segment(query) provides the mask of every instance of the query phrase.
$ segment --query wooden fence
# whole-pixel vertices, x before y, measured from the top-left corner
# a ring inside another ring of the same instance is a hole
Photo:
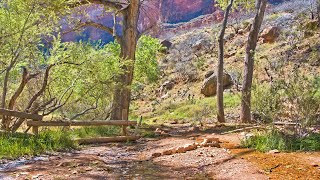
[[[19,118],[28,119],[27,123],[28,129],[32,128],[33,133],[38,136],[39,131],[39,127],[48,127],[65,126],[63,127],[70,126],[68,127],[75,126],[122,126],[123,132],[123,136],[110,137],[88,138],[82,138],[76,139],[74,140],[78,142],[81,144],[102,143],[115,142],[132,141],[136,140],[140,138],[139,136],[129,136],[128,134],[127,127],[130,126],[136,126],[136,129],[137,128],[139,124],[135,121],[119,120],[105,120],[79,121],[74,120],[72,121],[43,121],[43,116],[35,114],[31,114],[23,112],[16,111],[4,109],[0,109],[0,115],[10,116]]]

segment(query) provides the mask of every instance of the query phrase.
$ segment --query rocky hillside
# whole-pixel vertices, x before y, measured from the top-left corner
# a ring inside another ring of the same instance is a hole
[[[215,25],[212,27],[199,28],[191,31],[180,32],[181,34],[167,39],[165,44],[168,46],[168,51],[164,58],[159,59],[161,73],[162,71],[161,80],[158,85],[146,86],[136,102],[134,109],[135,114],[152,118],[151,113],[161,117],[162,113],[161,109],[166,108],[177,107],[173,104],[177,104],[195,100],[197,101],[207,97],[211,97],[215,95],[215,76],[214,72],[217,62],[217,44],[216,37],[219,30],[219,26]],[[299,68],[307,73],[320,72],[320,33],[319,29],[315,28],[315,21],[310,19],[310,15],[308,10],[308,6],[305,2],[297,1],[282,4],[275,8],[266,15],[260,36],[256,57],[255,82],[261,84],[270,81],[270,76],[279,76],[279,66],[289,72],[294,69],[295,65],[299,64]],[[249,18],[229,25],[227,30],[225,52],[225,84],[228,86],[226,92],[233,94],[238,94],[242,80],[243,63],[245,47],[250,24],[253,20]],[[235,108],[231,110],[234,111],[226,113],[234,113]],[[234,101],[238,102],[237,96]],[[194,108],[189,110],[196,111]],[[171,114],[167,115],[172,118]],[[215,100],[210,99],[211,102]]]

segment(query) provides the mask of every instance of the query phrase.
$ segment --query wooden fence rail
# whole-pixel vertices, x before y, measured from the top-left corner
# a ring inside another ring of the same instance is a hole
[[[101,121],[103,120],[86,121],[82,121],[78,120],[80,121],[28,121],[27,124],[29,126],[100,126],[105,125],[124,126],[133,126],[137,125],[137,121],[133,121],[117,120],[112,120],[106,121],[108,120]]]
[[[7,109],[0,108],[0,115],[11,116],[20,118],[25,119],[29,119],[41,121],[43,118],[43,116],[36,114],[31,114],[23,112],[11,110],[7,110]]]
[[[42,126],[48,126],[46,127],[55,126],[105,126],[109,125],[118,126],[122,126],[123,128],[123,135],[125,136],[108,137],[90,138],[80,138],[74,140],[80,144],[84,144],[101,143],[117,142],[134,141],[139,139],[141,137],[137,136],[128,136],[127,131],[127,127],[130,126],[138,126],[138,125],[137,121],[115,120],[102,120],[82,121],[83,120],[75,121],[77,120],[69,121],[39,121],[33,120],[27,122],[27,126],[32,127],[33,131],[33,132],[36,136],[38,133],[38,128]]]
[[[39,131],[39,127],[44,126],[52,127],[53,126],[106,126],[110,125],[117,126],[122,126],[123,128],[123,136],[110,137],[90,138],[75,139],[75,141],[79,142],[80,144],[101,143],[115,142],[132,141],[136,140],[140,138],[139,136],[128,136],[127,127],[130,126],[136,126],[136,131],[138,127],[138,125],[137,121],[117,120],[104,120],[82,121],[78,121],[74,120],[70,121],[41,121],[43,120],[43,116],[36,114],[32,114],[24,112],[17,111],[0,108],[0,115],[9,116],[24,119],[30,119],[30,121],[27,121],[27,125],[29,128],[25,131],[27,132],[31,127],[33,131],[33,134],[38,135]]]

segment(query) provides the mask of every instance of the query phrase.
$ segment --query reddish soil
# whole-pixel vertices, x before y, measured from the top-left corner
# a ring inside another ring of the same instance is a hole
[[[205,147],[183,153],[151,158],[151,154],[175,147],[179,147],[194,142],[195,137],[200,136],[212,136],[213,131],[202,131],[193,128],[177,126],[166,131],[173,136],[160,139],[142,139],[135,143],[119,144],[109,144],[97,146],[85,147],[79,151],[71,153],[63,153],[49,156],[44,160],[18,166],[14,168],[4,170],[0,175],[0,179],[42,179],[238,179],[258,179],[319,179],[320,175],[320,170],[318,166],[320,162],[320,153],[290,153],[268,154],[256,152],[248,149],[238,149],[239,142],[241,137],[239,134],[223,135],[216,135],[222,142],[222,148],[210,147]],[[213,132],[218,133],[217,128]]]

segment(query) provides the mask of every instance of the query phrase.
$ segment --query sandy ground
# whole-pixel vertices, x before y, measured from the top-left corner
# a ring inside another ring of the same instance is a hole
[[[177,127],[169,128],[163,127],[163,129],[169,136],[156,139],[141,139],[134,143],[105,144],[105,145],[83,147],[82,150],[70,153],[58,153],[54,155],[43,156],[41,160],[22,164],[11,168],[3,169],[0,175],[0,179],[109,179],[231,179],[240,180],[255,179],[259,180],[268,179],[319,179],[320,175],[320,158],[319,153],[289,153],[269,154],[256,152],[248,149],[238,149],[240,139],[242,138],[240,134],[218,135],[221,130],[217,129],[206,131],[201,131],[187,126],[183,127],[177,125]],[[222,141],[221,148],[211,147],[204,147],[184,153],[169,155],[164,155],[156,158],[152,158],[152,154],[156,152],[161,152],[171,148],[183,146],[189,143],[193,143],[198,136],[213,136],[217,137]]]

